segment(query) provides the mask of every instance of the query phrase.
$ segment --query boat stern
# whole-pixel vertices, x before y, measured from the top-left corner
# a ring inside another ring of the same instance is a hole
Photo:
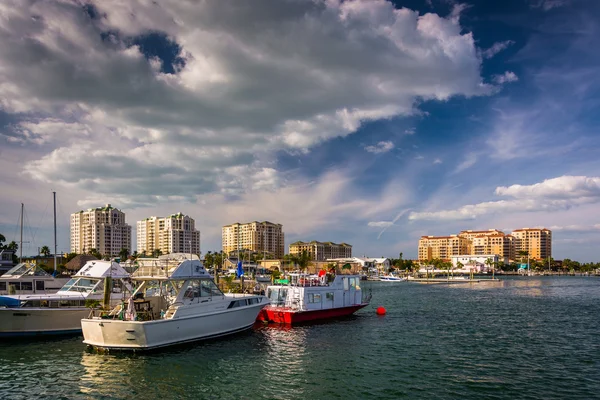
[[[96,318],[82,319],[81,324],[84,338],[83,343],[95,348],[102,349],[146,349],[148,346],[144,324],[137,323],[134,321],[126,321]]]

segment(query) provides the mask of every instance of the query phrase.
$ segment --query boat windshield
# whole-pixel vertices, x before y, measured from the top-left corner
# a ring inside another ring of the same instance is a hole
[[[286,288],[269,288],[267,292],[267,296],[272,304],[276,306],[283,306],[285,303],[288,291],[288,289]]]
[[[20,263],[5,273],[2,277],[9,277],[32,276],[51,276],[41,268],[35,265],[24,263]]]
[[[72,278],[62,287],[60,291],[64,291],[86,293],[90,293],[97,285],[100,279],[87,278]],[[101,291],[104,288],[100,288]]]
[[[222,296],[223,294],[213,281],[208,279],[201,279],[197,280],[191,280],[189,284],[186,289],[184,296],[186,298],[211,297],[212,296]]]

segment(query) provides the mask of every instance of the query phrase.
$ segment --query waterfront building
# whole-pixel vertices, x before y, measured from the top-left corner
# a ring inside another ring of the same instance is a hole
[[[343,258],[347,258],[352,257],[352,246],[345,243],[338,244],[331,242],[321,242],[315,241],[307,242],[297,241],[289,245],[289,255],[301,255],[305,250],[312,261],[322,261],[330,259]]]
[[[162,254],[181,253],[185,253],[200,254],[200,232],[195,229],[195,220],[192,218],[179,212],[166,217],[159,217],[153,216],[137,222],[137,249],[138,253],[152,254],[156,250],[160,250]]]
[[[515,239],[515,252],[517,256],[522,251],[526,251],[531,259],[542,260],[546,260],[552,256],[552,248],[551,244],[552,238],[552,234],[550,230],[543,228],[523,228],[521,229],[517,229],[512,232],[512,235]]]
[[[490,229],[486,231],[467,230],[461,231],[458,235],[466,238],[469,240],[467,252],[464,254],[476,255],[496,254],[507,259],[514,259],[515,252],[514,237],[496,229]]]
[[[508,263],[509,259],[496,254],[481,254],[479,255],[460,255],[452,256],[451,259],[452,265],[456,272],[470,272],[470,267],[473,266],[474,268],[473,272],[483,272],[488,271],[492,268],[498,269],[497,264],[504,264]],[[493,263],[492,266],[486,264],[488,258]],[[457,270],[459,261],[463,266],[463,267]]]
[[[267,258],[274,258],[279,259],[283,258],[284,252],[284,233],[282,229],[282,225],[265,221],[262,222],[255,221],[247,223],[236,223],[222,227],[222,251],[228,255],[239,250],[249,251],[267,255]]]
[[[125,213],[108,204],[103,207],[92,208],[71,214],[70,229],[70,244],[71,252],[82,254],[94,249],[104,256],[114,257],[119,255],[120,251],[124,248],[131,252],[131,226],[125,222]]]
[[[351,269],[354,273],[358,273],[368,271],[377,272],[377,274],[386,274],[389,272],[391,265],[391,260],[388,258],[355,257],[354,257],[347,257],[343,258],[336,258],[328,259],[322,263],[317,263],[318,269],[326,268],[328,264],[335,263],[339,270],[346,264],[350,264],[352,268]]]
[[[454,235],[448,236],[422,236],[419,241],[418,252],[418,261],[425,261],[435,259],[449,260],[452,255],[468,254],[469,250],[470,240],[465,237]]]

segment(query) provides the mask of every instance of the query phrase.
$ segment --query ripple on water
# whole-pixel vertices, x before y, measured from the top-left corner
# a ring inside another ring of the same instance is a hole
[[[356,317],[333,322],[292,328],[264,327],[228,339],[190,345],[154,353],[101,355],[85,351],[80,337],[34,341],[0,342],[0,398],[15,399],[47,398],[174,399],[308,399],[395,399],[399,398],[524,399],[593,398],[600,394],[599,371],[600,339],[597,333],[597,319],[600,309],[600,279],[567,277],[563,278],[510,278],[494,283],[441,286],[411,284],[383,285],[368,282],[362,285],[373,290],[374,304],[358,312]],[[387,316],[381,317],[374,313],[377,305],[386,306]]]

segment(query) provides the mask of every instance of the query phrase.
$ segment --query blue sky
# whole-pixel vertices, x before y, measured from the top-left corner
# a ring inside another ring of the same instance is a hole
[[[181,211],[195,218],[202,235],[202,251],[220,250],[221,226],[237,222],[267,220],[283,224],[287,244],[301,239],[352,243],[355,255],[415,257],[420,235],[446,235],[469,229],[546,227],[554,230],[553,257],[597,262],[596,246],[600,239],[600,170],[599,151],[600,61],[595,42],[599,36],[600,4],[591,0],[450,1],[337,1],[265,0],[249,2],[226,1],[199,3],[172,0],[158,3],[97,1],[49,2],[27,1],[3,2],[0,9],[0,145],[0,233],[17,242],[20,202],[25,204],[27,220],[25,254],[36,253],[39,246],[52,245],[52,189],[58,194],[58,250],[69,251],[69,215],[77,210],[109,203],[125,211],[135,233],[135,221],[153,215],[162,216]]]

